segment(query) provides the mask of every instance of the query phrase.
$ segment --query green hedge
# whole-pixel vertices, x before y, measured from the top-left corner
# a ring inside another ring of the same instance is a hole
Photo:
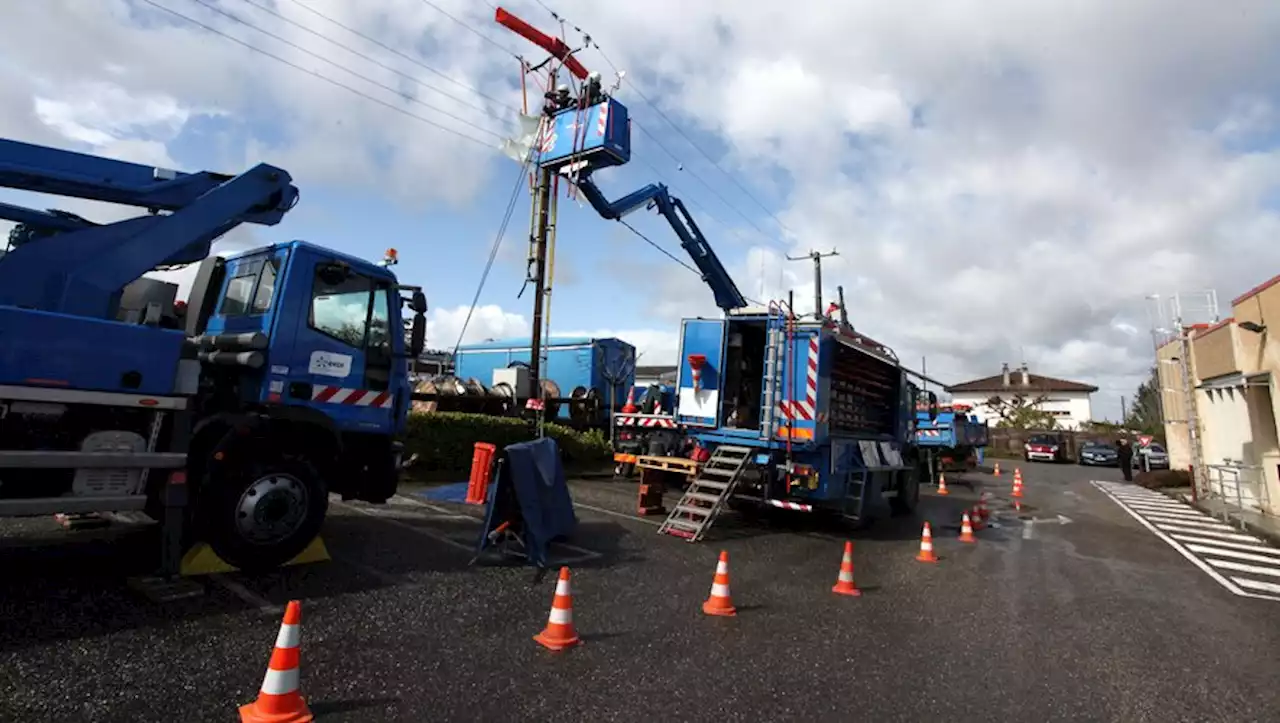
[[[415,469],[427,472],[469,472],[476,442],[489,442],[500,450],[507,445],[534,439],[537,431],[532,423],[519,419],[453,412],[410,413],[406,445],[408,454],[418,454]],[[545,425],[545,434],[557,441],[566,464],[583,465],[602,464],[612,459],[612,452],[607,438],[600,430],[580,431],[550,423]]]
[[[1149,472],[1139,472],[1134,477],[1135,484],[1151,489],[1184,488],[1191,488],[1191,477],[1189,471],[1183,470],[1158,470]]]

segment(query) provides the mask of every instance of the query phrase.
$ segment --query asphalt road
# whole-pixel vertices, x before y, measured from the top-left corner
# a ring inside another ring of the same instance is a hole
[[[1008,476],[951,478],[951,496],[925,495],[920,516],[933,522],[939,564],[917,563],[921,519],[892,520],[853,535],[859,599],[832,595],[846,530],[802,515],[771,515],[753,522],[729,516],[713,540],[694,545],[656,535],[655,520],[634,518],[634,485],[605,482],[574,483],[581,527],[571,546],[556,549],[573,570],[575,622],[585,644],[555,655],[530,640],[546,624],[555,575],[534,586],[527,567],[467,566],[477,526],[473,510],[401,499],[387,509],[334,504],[325,537],[334,560],[251,579],[238,573],[208,580],[200,598],[162,605],[141,599],[123,584],[146,549],[145,532],[50,533],[40,520],[0,528],[0,721],[236,720],[236,707],[256,696],[287,599],[303,599],[302,688],[320,721],[719,721],[803,720],[1270,721],[1280,719],[1280,602],[1235,596],[1088,481],[1118,479],[1117,471],[1034,464],[1022,466],[1027,490],[1020,513],[1009,508]],[[956,542],[959,514],[976,496],[961,480],[992,491],[998,527],[982,530],[975,546]],[[708,618],[701,613],[720,549],[729,550],[736,618]],[[13,547],[16,533],[44,532],[47,544],[33,551]]]

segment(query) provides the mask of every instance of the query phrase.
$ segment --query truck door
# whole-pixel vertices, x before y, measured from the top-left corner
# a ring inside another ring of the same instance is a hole
[[[721,403],[726,323],[721,320],[687,319],[682,321],[682,330],[677,387],[676,414],[679,422],[688,426],[717,427],[721,420]]]
[[[310,275],[301,272],[296,279],[309,289],[299,316],[289,367],[289,396],[292,403],[308,404],[335,420],[340,428],[389,434],[393,428],[393,413],[399,401],[391,384],[393,364],[396,360],[392,335],[390,307],[392,290],[389,283],[345,266],[321,260]]]

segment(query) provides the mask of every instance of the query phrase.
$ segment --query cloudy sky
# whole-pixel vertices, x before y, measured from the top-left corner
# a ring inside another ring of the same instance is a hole
[[[1096,383],[1095,416],[1114,417],[1151,362],[1147,294],[1217,288],[1224,300],[1280,272],[1280,134],[1280,4],[1263,0],[1218,4],[1189,0],[1026,2],[1022,0],[954,0],[945,3],[718,0],[623,3],[518,0],[504,6],[544,29],[560,29],[547,6],[568,20],[565,38],[578,47],[584,29],[596,44],[580,57],[610,83],[619,68],[627,74],[619,95],[635,119],[633,163],[598,177],[613,197],[658,179],[686,201],[748,297],[812,296],[812,265],[784,259],[815,249],[840,252],[823,263],[828,296],[842,284],[854,325],[950,382],[998,373],[1001,362],[1027,360],[1035,372]],[[376,260],[388,245],[400,250],[402,279],[425,285],[432,307],[429,343],[454,346],[520,169],[495,149],[514,129],[522,97],[517,53],[540,61],[537,50],[495,24],[488,0],[43,0],[7,3],[0,31],[0,136],[187,170],[237,171],[264,160],[289,170],[302,190],[302,202],[278,227],[237,230],[223,249],[299,237]],[[553,324],[556,334],[616,335],[635,343],[649,363],[674,362],[680,317],[717,313],[701,280],[615,223],[567,197],[561,203]],[[518,297],[525,271],[528,194],[524,194],[465,339],[527,335],[530,296]],[[109,221],[121,211],[6,192],[4,200],[60,207]],[[683,259],[672,231],[653,216],[630,219],[651,240]]]

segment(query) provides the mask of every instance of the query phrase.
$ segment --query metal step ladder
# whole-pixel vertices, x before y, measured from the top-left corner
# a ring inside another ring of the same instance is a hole
[[[713,524],[725,502],[732,494],[746,467],[753,450],[746,447],[727,445],[720,445],[714,451],[657,532],[684,538],[688,542],[698,542]]]
[[[771,310],[767,323],[765,355],[760,409],[761,419],[761,439],[772,439],[777,427],[786,418],[781,409],[783,398],[786,330],[786,317],[780,314],[775,315]]]
[[[863,509],[868,478],[873,473],[869,472],[857,472],[849,474],[845,489],[845,494],[842,504],[842,516],[851,520],[861,520],[863,515]]]

